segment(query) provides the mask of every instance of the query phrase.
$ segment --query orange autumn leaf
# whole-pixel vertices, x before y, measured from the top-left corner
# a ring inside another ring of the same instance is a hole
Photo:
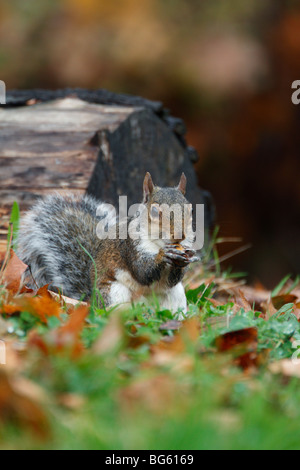
[[[89,313],[89,306],[83,305],[76,308],[74,307],[69,310],[69,318],[66,324],[60,327],[58,331],[62,335],[70,335],[78,337],[82,330],[84,326],[86,317]]]
[[[124,335],[124,331],[122,323],[118,312],[111,315],[108,323],[103,330],[100,336],[95,343],[93,347],[93,351],[98,355],[99,355],[111,352],[120,345]],[[140,337],[136,336],[132,336],[128,338],[128,346],[133,348],[139,346]]]
[[[200,325],[199,320],[195,316],[181,323],[181,327],[178,333],[171,337],[167,336],[162,339],[156,344],[151,346],[150,349],[153,354],[156,354],[162,351],[172,354],[180,354],[184,353],[188,349],[189,345],[195,346],[200,334]]]
[[[280,295],[273,297],[272,298],[272,303],[277,310],[279,310],[284,306],[287,304],[291,304],[296,302],[298,298],[298,297],[292,294],[288,294],[284,295]]]
[[[26,311],[28,311],[39,318],[43,323],[47,323],[47,319],[50,317],[59,317],[61,310],[59,303],[55,301],[52,297],[47,297],[49,296],[45,295],[41,297],[28,298],[27,306]]]
[[[23,263],[18,257],[15,252],[11,249],[8,263],[4,269],[2,276],[1,281],[6,287],[10,292],[15,294],[19,292],[21,284],[22,278],[28,266]]]
[[[4,305],[0,308],[0,312],[1,314],[12,315],[16,315],[14,314],[20,313],[21,309],[22,308],[18,305],[14,304],[8,304]]]
[[[83,351],[83,346],[80,339],[81,332],[85,324],[85,320],[89,312],[89,307],[85,306],[79,306],[79,307],[71,311],[67,322],[63,325],[51,331],[46,336],[41,336],[34,330],[29,336],[29,344],[36,347],[46,355],[67,352],[71,353],[71,356],[76,357]]]
[[[49,295],[45,291],[42,296],[38,296],[34,297],[28,294],[18,297],[14,298],[12,302],[7,304],[2,305],[0,313],[10,315],[14,315],[23,312],[28,312],[34,316],[39,318],[42,322],[46,324],[49,317],[53,317],[53,316],[58,318],[61,312],[61,307],[59,303]]]
[[[33,398],[27,395],[24,387],[20,390],[14,377],[9,376],[4,370],[0,370],[0,420],[1,424],[12,423],[17,424],[24,429],[28,430],[39,438],[44,439],[49,438],[49,423],[46,415],[40,404],[36,402],[36,397]]]

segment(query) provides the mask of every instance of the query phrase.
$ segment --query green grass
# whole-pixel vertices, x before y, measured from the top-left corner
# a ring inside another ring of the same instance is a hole
[[[151,450],[232,449],[300,449],[300,394],[299,379],[275,375],[270,371],[270,364],[275,361],[291,358],[296,351],[293,346],[300,343],[300,325],[294,313],[294,304],[285,304],[277,313],[264,317],[254,309],[238,309],[230,295],[220,304],[215,302],[219,287],[213,283],[206,285],[198,274],[199,287],[186,292],[189,306],[188,321],[178,332],[178,325],[169,311],[160,309],[155,297],[151,306],[135,305],[126,310],[97,308],[99,293],[94,289],[89,315],[82,327],[79,339],[59,335],[60,327],[67,324],[69,319],[66,309],[62,308],[59,318],[50,315],[45,322],[40,315],[25,310],[13,316],[0,315],[0,337],[15,345],[18,359],[8,367],[0,365],[0,449],[147,449]],[[220,335],[248,328],[257,330],[257,366],[247,371],[237,366],[236,359],[248,350],[234,349],[225,353],[218,352],[216,340]],[[217,239],[217,229],[204,254],[204,266],[214,266],[216,276],[227,282],[237,276],[228,271],[222,274],[215,246],[225,240]],[[288,294],[299,284],[299,278],[285,287],[291,276],[287,276],[272,292],[273,298],[281,293]],[[19,223],[19,212],[16,204],[12,212],[9,239],[15,239]],[[0,313],[8,302],[6,290],[0,286]],[[79,341],[85,346],[76,354],[74,347]],[[212,276],[205,271],[202,275],[205,279]],[[32,385],[38,386],[38,393],[32,389]]]
[[[153,348],[162,338],[171,337],[177,333],[167,327],[172,317],[169,311],[160,311],[155,307],[135,306],[124,312],[108,312],[94,308],[81,334],[86,351],[77,358],[72,357],[68,349],[45,356],[30,347],[22,374],[40,386],[46,392],[47,398],[41,405],[49,422],[50,433],[46,440],[38,438],[27,427],[23,428],[8,420],[0,428],[1,448],[110,449],[300,449],[300,388],[298,379],[287,379],[271,374],[268,367],[271,361],[290,357],[293,353],[291,338],[300,340],[300,325],[288,304],[267,321],[258,317],[257,312],[241,310],[233,316],[233,302],[217,307],[210,300],[215,286],[200,285],[198,289],[186,292],[190,306],[190,316],[197,318],[202,328],[199,339],[195,341],[183,334],[184,351],[174,353],[174,361],[153,363]],[[258,328],[258,353],[267,352],[267,359],[254,373],[246,374],[232,363],[232,355],[215,352],[215,338],[220,334],[248,327]],[[10,319],[12,335],[25,343],[33,328],[47,341],[60,322],[64,323],[67,318],[64,314],[60,320],[51,318],[47,325],[25,313]],[[111,344],[100,353],[94,352],[95,343],[105,335],[111,336]],[[78,407],[61,404],[61,397],[66,395],[80,398]],[[186,368],[184,360],[193,365]],[[113,334],[119,331],[118,340]]]

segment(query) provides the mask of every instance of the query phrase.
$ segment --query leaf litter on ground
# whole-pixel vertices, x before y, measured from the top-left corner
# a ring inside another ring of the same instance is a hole
[[[249,287],[243,282],[213,274],[198,276],[198,285],[194,273],[190,274],[191,283],[187,293],[189,311],[186,320],[178,321],[167,311],[159,311],[156,305],[150,306],[137,305],[110,313],[105,311],[49,291],[48,285],[34,291],[21,284],[27,268],[11,248],[1,272],[0,311],[1,315],[0,338],[7,346],[7,366],[0,366],[0,381],[5,392],[0,393],[0,428],[11,424],[29,435],[28,441],[39,439],[52,443],[53,429],[60,420],[61,406],[71,413],[83,414],[88,402],[92,403],[98,395],[97,406],[102,410],[102,401],[108,409],[116,407],[122,415],[146,413],[162,416],[181,415],[181,409],[192,409],[199,393],[203,400],[221,401],[225,407],[230,392],[235,397],[234,387],[248,387],[248,393],[255,393],[259,386],[259,376],[265,381],[266,367],[275,377],[299,377],[299,366],[292,361],[295,342],[300,341],[299,315],[300,289],[287,278],[272,293],[261,286]],[[222,384],[216,393],[211,384],[220,380]],[[16,384],[23,384],[23,394]],[[212,395],[207,398],[204,386]],[[40,401],[41,395],[52,398]],[[49,414],[54,405],[54,417]]]

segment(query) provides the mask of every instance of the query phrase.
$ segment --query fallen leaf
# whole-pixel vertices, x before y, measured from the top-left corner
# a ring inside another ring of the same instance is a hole
[[[119,314],[115,312],[111,316],[108,323],[103,330],[100,336],[93,346],[93,351],[97,354],[102,354],[111,352],[119,345],[122,340],[124,336],[123,326],[122,325]]]
[[[253,307],[247,299],[244,293],[241,289],[238,289],[237,293],[235,296],[235,300],[237,304],[245,310],[245,312],[248,312],[253,310]]]
[[[49,333],[42,336],[35,331],[33,331],[29,334],[28,341],[29,346],[37,348],[45,355],[64,353],[66,352],[74,358],[79,356],[83,352],[84,348],[80,338],[80,334],[85,324],[85,320],[89,312],[89,308],[86,306],[79,306],[71,311],[67,322],[63,325],[50,331]],[[52,299],[53,302],[57,302]]]
[[[120,403],[126,412],[130,412],[135,409],[140,409],[142,405],[151,412],[159,414],[168,411],[179,397],[181,391],[179,386],[175,384],[174,380],[169,375],[159,375],[149,378],[136,380],[128,386],[121,390],[120,395]]]
[[[81,332],[84,327],[86,318],[89,313],[89,308],[86,306],[80,306],[76,308],[74,307],[69,313],[69,317],[67,322],[62,326],[50,332],[49,335],[54,342],[56,352],[62,350],[69,350],[72,356],[76,357],[81,354],[84,348],[81,342],[80,337]]]
[[[53,298],[46,289],[46,287],[39,290],[40,295],[33,296],[30,294],[26,294],[18,297],[14,297],[10,303],[4,303],[0,308],[0,313],[8,315],[15,315],[25,311],[40,319],[41,322],[47,324],[49,318],[53,316],[59,318],[61,312],[61,308],[59,303],[55,300]]]
[[[269,301],[264,302],[261,304],[262,310],[262,317],[268,320],[271,317],[276,314],[278,310],[275,308],[273,304],[271,299],[267,300]]]
[[[257,346],[257,341],[258,333],[256,328],[248,328],[244,329],[238,330],[224,334],[216,338],[216,346],[219,352],[224,352],[228,351],[241,344],[246,345],[253,346],[251,345]]]
[[[157,344],[151,345],[150,349],[153,354],[159,354],[162,352],[166,352],[172,354],[181,354],[187,350],[190,345],[195,346],[200,334],[200,325],[199,320],[195,316],[181,323],[181,327],[178,333],[173,336],[167,336],[159,341]]]
[[[0,369],[0,420],[5,426],[20,425],[24,430],[28,430],[35,434],[39,438],[44,439],[49,438],[50,429],[48,420],[41,406],[36,403],[36,388],[34,394],[34,400],[32,396],[33,387],[28,395],[28,390],[20,390],[20,381],[19,384],[20,378],[8,375],[3,369]]]
[[[51,291],[48,291],[49,295],[51,295],[55,300],[59,301],[62,307],[67,307],[67,309],[72,308],[72,307],[81,305],[82,306],[86,306],[90,305],[86,302],[81,301],[77,300],[64,296],[60,294],[55,293]]]
[[[84,326],[86,318],[89,313],[89,307],[85,305],[81,305],[76,308],[74,306],[69,312],[69,317],[67,322],[57,330],[58,334],[63,335],[70,335],[77,338],[81,332]]]
[[[294,295],[290,294],[285,294],[287,295],[280,295],[273,297],[272,298],[272,303],[277,310],[279,310],[284,306],[287,304],[295,303],[298,299],[298,297]]]
[[[10,253],[9,261],[3,271],[1,281],[11,293],[15,294],[19,292],[23,276],[28,267],[28,266],[23,263],[18,257],[15,252],[11,248]]]
[[[248,286],[244,286],[240,287],[240,289],[241,293],[242,291],[245,297],[252,307],[253,309],[253,304],[256,311],[261,311],[262,309],[262,304],[269,301],[271,297],[271,292],[265,289],[261,288],[255,288]]]
[[[5,346],[5,364],[1,366],[5,371],[21,372],[24,368],[24,359],[26,358],[27,344],[23,342],[19,342],[14,339],[7,337],[1,338]]]
[[[232,356],[234,364],[246,371],[252,368],[257,368],[260,363],[262,358],[257,354],[258,333],[256,328],[248,328],[227,333],[216,338],[216,346],[219,352],[230,352]]]

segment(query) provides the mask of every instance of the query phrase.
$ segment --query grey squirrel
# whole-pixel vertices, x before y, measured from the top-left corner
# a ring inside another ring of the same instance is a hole
[[[140,235],[136,238],[127,237],[123,240],[118,236],[114,239],[97,237],[97,229],[101,229],[114,227],[119,235],[121,223],[115,215],[107,213],[107,205],[89,196],[74,196],[50,195],[41,200],[24,216],[19,229],[17,253],[21,260],[29,266],[33,278],[38,287],[48,284],[59,289],[64,295],[77,299],[90,298],[94,282],[101,295],[100,298],[106,307],[144,299],[153,292],[157,296],[161,308],[170,310],[174,313],[187,311],[187,303],[182,280],[187,266],[197,259],[193,250],[192,215],[189,208],[187,223],[180,219],[181,234],[178,239],[173,213],[170,222],[169,238],[163,239],[162,215],[161,210],[162,205],[172,206],[175,204],[181,208],[190,207],[185,197],[186,185],[186,176],[182,174],[179,184],[176,188],[162,188],[154,186],[151,175],[147,172],[143,185],[143,202],[141,206],[145,209],[146,219],[149,223],[145,229],[142,223],[137,224],[137,215],[129,217],[123,222],[130,231],[134,222]],[[156,229],[156,237],[150,230]]]

